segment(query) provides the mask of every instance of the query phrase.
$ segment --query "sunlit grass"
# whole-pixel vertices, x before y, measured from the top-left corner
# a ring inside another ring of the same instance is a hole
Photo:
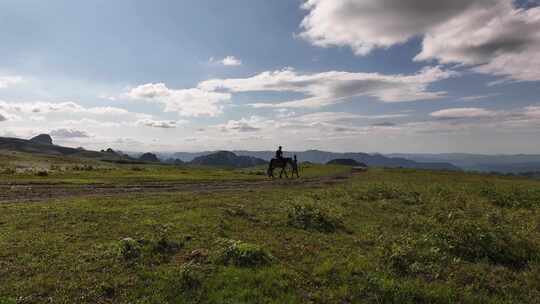
[[[0,299],[25,303],[188,303],[535,303],[540,297],[540,195],[540,182],[523,179],[460,173],[390,169],[372,169],[338,185],[319,188],[275,186],[254,191],[197,194],[191,193],[148,194],[102,198],[76,198],[35,203],[0,204]],[[499,204],[497,197],[513,189],[522,189],[521,198],[528,204]],[[138,243],[138,254],[124,256],[120,249],[126,237]],[[335,229],[316,229],[337,222]],[[294,211],[295,206],[309,206],[309,210]]]

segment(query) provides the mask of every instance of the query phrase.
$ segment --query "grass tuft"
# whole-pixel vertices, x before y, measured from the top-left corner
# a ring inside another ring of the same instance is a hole
[[[240,267],[254,267],[267,265],[271,264],[274,259],[274,257],[260,246],[240,241],[230,240],[224,241],[225,246],[218,254],[216,261],[221,264],[228,265],[232,265]]]

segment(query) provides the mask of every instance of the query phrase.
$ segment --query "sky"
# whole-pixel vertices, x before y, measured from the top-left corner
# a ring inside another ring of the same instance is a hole
[[[0,136],[28,138],[41,133],[51,134],[56,144],[91,149],[111,148],[126,151],[272,150],[281,145],[287,150],[317,149],[340,152],[421,153],[465,152],[495,154],[540,153],[540,0],[229,0],[157,0],[153,1],[115,0],[72,1],[66,0],[0,0]]]

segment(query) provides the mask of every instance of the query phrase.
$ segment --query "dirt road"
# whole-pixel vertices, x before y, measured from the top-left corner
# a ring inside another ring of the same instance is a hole
[[[233,191],[247,191],[264,188],[275,187],[296,187],[300,186],[307,187],[319,187],[339,183],[349,178],[352,174],[341,174],[337,175],[313,178],[261,180],[247,181],[203,181],[191,182],[187,181],[177,182],[160,182],[129,184],[46,184],[17,183],[0,184],[0,203],[13,203],[46,201],[61,198],[92,196],[109,196],[138,193],[180,192],[184,191],[189,192],[210,192]]]

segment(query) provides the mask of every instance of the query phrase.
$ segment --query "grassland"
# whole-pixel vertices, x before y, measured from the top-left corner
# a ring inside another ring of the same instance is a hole
[[[0,203],[0,303],[514,303],[537,303],[540,298],[540,182],[526,179],[461,173],[372,168],[338,184],[324,187],[273,185],[259,189],[204,193],[180,192],[133,194],[110,197],[72,197],[36,203]],[[343,172],[343,167],[307,167],[303,173],[312,177]],[[265,178],[250,171],[226,170],[220,178]],[[179,170],[187,170],[186,177],[197,178],[198,170],[161,168],[165,180],[177,175]],[[133,180],[160,179],[144,175],[155,170],[151,167],[137,173]],[[102,175],[85,179],[92,172],[81,171],[84,178],[74,180],[107,181]],[[114,177],[109,182],[132,180]],[[56,178],[53,172],[45,181]]]
[[[96,160],[49,155],[39,155],[16,152],[0,151],[0,183],[23,184],[27,183],[36,184],[123,184],[161,182],[188,182],[246,180],[266,180],[265,166],[246,169],[236,169],[194,166],[176,166],[160,164],[141,164],[125,165],[104,162]],[[301,171],[303,178],[309,178],[342,173],[348,170],[343,166],[322,166],[313,164],[301,165]]]

